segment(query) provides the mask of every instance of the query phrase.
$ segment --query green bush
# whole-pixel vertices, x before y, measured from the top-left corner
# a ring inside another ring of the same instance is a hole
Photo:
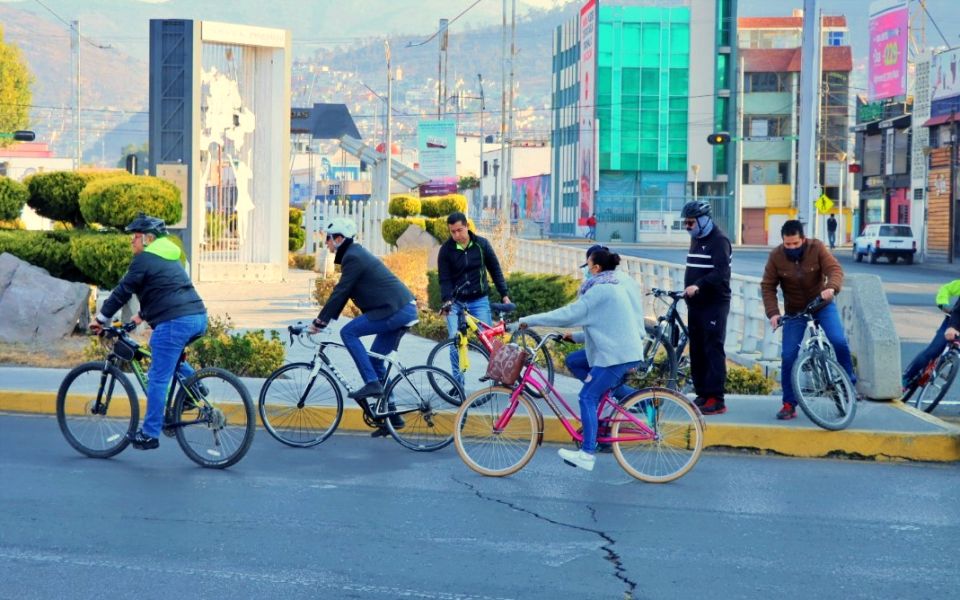
[[[228,217],[224,217],[218,213],[207,211],[205,218],[205,237],[207,241],[213,244],[219,242],[223,237],[227,236],[236,229],[236,215],[232,214]]]
[[[576,295],[580,282],[572,277],[564,275],[546,274],[529,274],[515,271],[506,278],[511,301],[518,305],[516,317],[550,311],[570,303],[576,299]],[[435,311],[440,310],[441,298],[438,274],[436,270],[428,271],[427,295],[430,308]],[[490,300],[496,302],[500,301],[500,295],[491,283],[490,290]]]
[[[129,236],[117,233],[88,233],[72,236],[70,243],[70,255],[73,262],[83,274],[88,282],[105,289],[113,289],[124,275],[133,257]]]
[[[418,315],[419,321],[411,330],[415,335],[437,341],[447,340],[448,335],[446,319],[437,312],[429,310],[420,310]]]
[[[440,205],[439,198],[435,197],[421,198],[421,205],[420,214],[425,217],[431,218],[446,217],[447,215],[443,213]]]
[[[440,213],[438,216],[447,216],[452,213],[457,212],[466,213],[467,207],[467,200],[465,196],[461,194],[450,194],[448,195],[437,197],[438,208]]]
[[[28,205],[40,216],[57,221],[62,221],[81,226],[85,223],[79,207],[79,197],[87,182],[83,175],[72,171],[56,171],[36,174],[27,178],[25,182],[29,192]]]
[[[7,221],[12,221],[19,218],[23,208],[29,197],[29,191],[25,185],[15,180],[5,177],[0,176],[0,220]]]
[[[289,208],[289,227],[288,250],[292,252],[299,250],[304,247],[305,241],[306,233],[303,227],[303,211],[295,208]]]
[[[315,288],[313,292],[313,300],[321,307],[325,305],[334,288],[339,281],[339,277],[318,278],[315,283]],[[341,313],[346,317],[355,317],[362,314],[352,301],[348,301]]]
[[[11,220],[0,220],[0,230],[25,230],[26,226],[20,218],[16,218]]]
[[[304,270],[314,270],[316,265],[316,257],[311,254],[292,254],[293,266],[296,268]]]
[[[233,327],[228,315],[224,318],[212,317],[208,326],[207,335],[187,348],[188,360],[195,366],[203,367],[214,366],[228,370],[239,376],[250,377],[266,377],[283,364],[285,356],[285,345],[276,331],[271,331],[268,338],[264,330],[254,330],[243,333],[230,333]]]
[[[776,386],[776,382],[772,379],[764,375],[759,365],[755,365],[751,368],[744,367],[739,365],[728,365],[727,370],[727,377],[725,385],[725,391],[729,394],[767,395],[772,393]]]
[[[179,190],[174,184],[159,178],[150,176],[120,175],[95,179],[86,185],[80,193],[79,202],[81,214],[87,223],[99,223],[108,227],[123,228],[134,219],[139,211],[162,219],[169,225],[180,222],[182,210]]]
[[[439,217],[426,220],[426,231],[432,235],[440,244],[444,243],[450,236],[449,230],[446,217]]]
[[[393,216],[398,217],[405,217],[419,214],[421,210],[421,202],[419,198],[407,195],[398,195],[391,198],[388,207],[388,213]]]
[[[398,240],[410,225],[415,225],[426,231],[426,219],[419,217],[405,217],[403,218],[388,218],[383,221],[381,228],[383,238],[390,246],[396,246]]]
[[[7,252],[31,264],[47,270],[52,276],[72,281],[85,282],[87,279],[74,263],[71,257],[71,242],[72,232],[56,231],[0,231],[0,253]]]

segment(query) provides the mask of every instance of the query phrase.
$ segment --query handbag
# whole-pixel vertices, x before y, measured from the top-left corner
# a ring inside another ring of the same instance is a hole
[[[491,354],[486,373],[487,378],[507,386],[512,386],[518,379],[523,368],[529,360],[528,352],[515,343],[504,344],[495,338],[493,341],[494,347]]]

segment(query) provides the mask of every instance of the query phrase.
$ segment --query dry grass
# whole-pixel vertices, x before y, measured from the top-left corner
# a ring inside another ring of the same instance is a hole
[[[408,249],[387,254],[382,259],[387,268],[401,280],[415,296],[419,306],[428,306],[427,286],[428,282],[427,274],[428,254],[427,249]]]
[[[501,217],[493,227],[487,236],[492,246],[495,250],[498,259],[505,276],[513,271],[517,261],[518,249],[517,233],[513,229],[507,217],[507,213],[502,211]]]
[[[0,343],[0,365],[15,365],[48,368],[71,368],[89,359],[86,349],[90,342],[91,337],[83,335],[73,335],[53,343],[45,345]]]

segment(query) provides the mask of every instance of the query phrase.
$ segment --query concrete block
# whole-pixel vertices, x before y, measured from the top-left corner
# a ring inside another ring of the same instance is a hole
[[[858,379],[857,388],[866,397],[877,400],[886,400],[898,398],[901,392],[900,345],[888,303],[879,277],[874,275],[846,275],[842,293],[837,296],[837,303],[855,362]]]

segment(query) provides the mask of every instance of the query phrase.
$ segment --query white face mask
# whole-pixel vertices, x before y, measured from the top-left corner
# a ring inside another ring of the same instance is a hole
[[[594,275],[590,269],[591,269],[589,265],[582,267],[582,271],[584,280],[588,280],[592,278]]]

